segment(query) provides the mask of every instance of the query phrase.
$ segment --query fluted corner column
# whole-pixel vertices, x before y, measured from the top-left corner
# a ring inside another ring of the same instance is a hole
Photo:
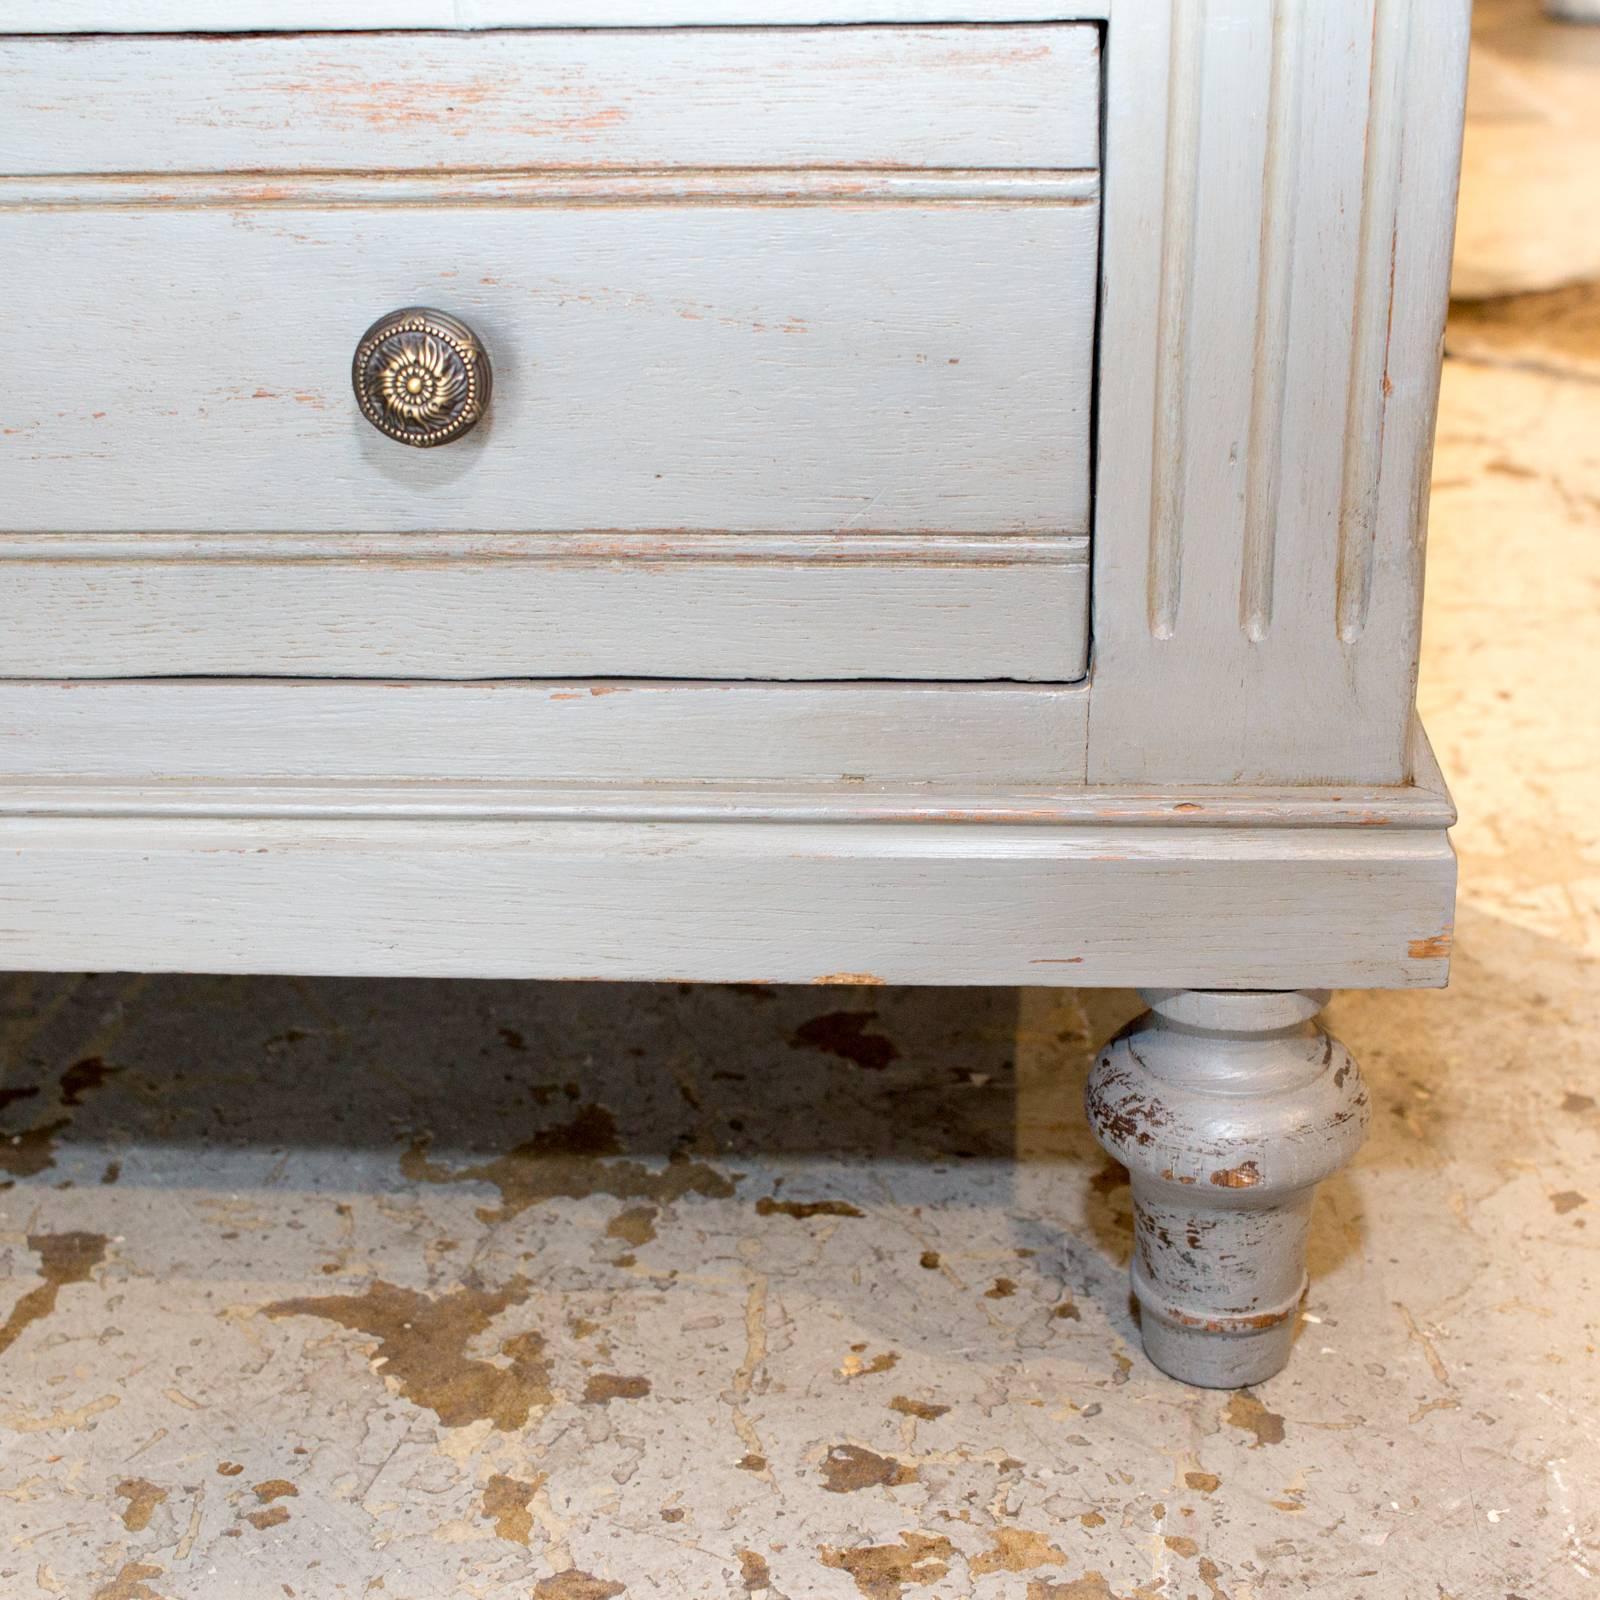
[[[1258,992],[1143,990],[1151,1009],[1105,1048],[1091,1072],[1085,1096],[1089,1120],[1101,1145],[1130,1172],[1135,1230],[1131,1273],[1147,1355],[1165,1372],[1187,1383],[1221,1389],[1254,1384],[1278,1372],[1288,1360],[1297,1310],[1306,1288],[1306,1243],[1315,1185],[1345,1165],[1363,1140],[1369,1116],[1367,1093],[1350,1053],[1313,1021],[1328,998],[1327,991]]]

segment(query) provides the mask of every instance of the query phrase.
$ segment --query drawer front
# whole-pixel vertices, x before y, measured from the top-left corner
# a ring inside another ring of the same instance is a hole
[[[0,397],[8,466],[0,526],[17,531],[300,531],[684,529],[1085,531],[1096,207],[1092,204],[871,206],[656,206],[0,211],[0,269],[15,326],[28,329],[29,358]],[[363,420],[350,391],[350,357],[376,316],[412,304],[437,305],[471,324],[492,357],[495,391],[486,421],[460,441],[426,452],[398,447]]]
[[[200,674],[461,677],[575,675],[1072,680],[1085,670],[1089,438],[1098,218],[1095,31],[1052,27],[459,36],[261,40],[13,40],[0,49],[24,113],[0,196],[0,271],[30,355],[0,398],[0,675]],[[493,401],[478,427],[442,448],[411,451],[371,428],[350,393],[351,353],[375,317],[421,303],[469,323],[494,365]],[[387,115],[352,108],[355,83],[386,96]]]

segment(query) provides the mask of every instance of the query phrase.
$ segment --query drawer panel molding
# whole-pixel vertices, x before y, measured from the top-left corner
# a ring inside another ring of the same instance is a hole
[[[701,535],[44,536],[0,538],[0,677],[192,675],[394,677],[444,679],[576,674],[682,678],[817,679],[892,678],[1068,682],[1084,676],[1087,646],[1088,541],[1084,538],[814,537],[734,533]]]
[[[977,203],[1091,205],[1099,202],[1100,175],[1093,170],[943,168],[873,169],[817,167],[785,168],[506,172],[491,171],[249,174],[207,173],[0,177],[0,210],[129,209],[156,207],[164,211],[197,209],[250,210],[415,207],[432,211],[448,207],[749,205],[804,206]]]

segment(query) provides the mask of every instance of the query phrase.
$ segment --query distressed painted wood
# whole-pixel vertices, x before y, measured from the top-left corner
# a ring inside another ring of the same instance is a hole
[[[0,397],[1,528],[14,531],[377,532],[655,529],[1086,533],[1097,206],[1084,200],[1016,205],[484,207],[446,224],[426,208],[0,210],[0,266],[11,320],[29,330],[29,353]],[[351,352],[375,316],[408,304],[434,304],[470,323],[494,361],[494,398],[485,421],[459,442],[428,452],[397,447],[362,420],[348,386]]]
[[[8,124],[0,164],[10,173],[423,170],[440,168],[809,166],[1092,167],[1098,166],[1098,30],[1069,25],[986,29],[899,28],[497,32],[344,38],[314,33],[240,41],[212,38],[0,38],[0,95]]]
[[[17,969],[97,968],[353,974],[797,982],[1126,984],[1302,986],[1314,970],[1338,986],[1437,983],[1438,965],[1410,954],[1418,934],[1448,916],[1454,868],[1443,834],[1339,829],[1054,828],[876,823],[688,823],[206,819],[7,818],[0,844],[0,964]],[[961,906],[962,936],[950,937],[951,906]]]
[[[1314,1025],[1327,991],[1264,993],[1187,992],[1157,988],[1144,994],[1153,1009],[1102,1052],[1087,1082],[1086,1105],[1091,1126],[1107,1152],[1129,1169],[1136,1232],[1130,1270],[1145,1350],[1156,1366],[1187,1383],[1232,1389],[1261,1382],[1287,1363],[1306,1286],[1306,1245],[1315,1186],[1345,1165],[1362,1143],[1370,1113],[1367,1091],[1349,1051]]]
[[[695,536],[194,536],[0,537],[0,677],[227,675],[451,678],[585,676],[752,679],[1076,680],[1086,672],[1088,572],[1086,538],[959,538],[710,534]]]
[[[1096,202],[1100,175],[1095,170],[810,167],[802,169],[673,168],[650,170],[575,170],[323,173],[70,174],[0,178],[0,211],[126,208],[259,210],[413,207],[431,211],[472,206],[662,206],[678,204],[857,205],[910,201]]]
[[[0,775],[71,780],[326,778],[660,784],[729,781],[985,785],[1082,782],[1087,699],[1083,689],[1018,686],[883,684],[822,685],[651,681],[352,682],[335,680],[180,680],[0,681]]]
[[[1463,90],[1467,0],[1088,0],[1061,8],[1023,0],[422,0],[0,1],[0,277],[24,344],[0,403],[0,963],[14,967],[842,983],[1145,984],[1154,1010],[1100,1058],[1087,1097],[1098,1137],[1131,1170],[1143,1335],[1152,1360],[1190,1383],[1242,1385],[1279,1370],[1292,1339],[1313,1189],[1358,1143],[1367,1105],[1353,1062],[1313,1024],[1327,986],[1438,986],[1448,973],[1455,878],[1449,800],[1412,714],[1429,459]],[[464,316],[487,342],[497,374],[489,419],[443,452],[404,452],[363,424],[346,389],[352,344],[379,313],[419,301]],[[1093,677],[1084,581],[1093,536]],[[1099,406],[1092,508],[1088,406]],[[1101,233],[1101,111],[1110,184]]]
[[[653,27],[689,25],[731,26],[859,23],[942,23],[1039,21],[1107,16],[1112,0],[907,0],[763,0],[758,13],[747,0],[5,0],[0,6],[0,31],[8,33],[144,32],[316,30]]]
[[[1359,0],[1316,6],[1269,0],[1116,0],[1107,68],[1107,143],[1116,174],[1105,213],[1095,586],[1096,675],[1089,766],[1094,781],[1391,782],[1402,779],[1415,680],[1431,440],[1448,281],[1468,29],[1467,0]]]

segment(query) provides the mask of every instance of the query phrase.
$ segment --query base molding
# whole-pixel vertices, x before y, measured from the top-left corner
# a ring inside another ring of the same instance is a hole
[[[789,983],[967,984],[1255,989],[1442,986],[1448,975],[1455,883],[1450,800],[1419,732],[1415,783],[1404,787],[1115,789],[1074,786],[830,782],[569,784],[457,779],[169,779],[41,774],[0,783],[0,967],[22,970],[112,970]]]
[[[0,967],[30,970],[124,970],[597,979],[1246,988],[1438,986],[1446,980],[1456,867],[1442,829],[890,822],[511,820],[452,817],[11,816],[0,823]]]

